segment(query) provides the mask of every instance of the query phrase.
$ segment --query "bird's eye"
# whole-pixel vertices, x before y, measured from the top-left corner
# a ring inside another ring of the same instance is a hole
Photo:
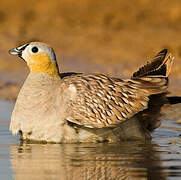
[[[35,46],[34,47],[33,46],[31,50],[33,53],[37,53],[38,52],[38,48]]]

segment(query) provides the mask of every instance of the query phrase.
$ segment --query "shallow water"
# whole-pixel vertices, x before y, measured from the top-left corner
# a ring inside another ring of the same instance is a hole
[[[14,105],[6,101],[0,101],[0,179],[4,180],[11,179],[23,179],[21,180],[30,179],[46,179],[48,180],[53,179],[70,180],[77,179],[75,180],[100,179],[110,180],[129,179],[151,179],[155,180],[166,179],[181,179],[181,143],[180,139],[181,131],[181,126],[178,122],[179,118],[181,121],[181,104],[165,107],[167,113],[164,114],[161,127],[156,130],[152,135],[153,137],[152,141],[146,143],[136,142],[124,142],[117,144],[105,144],[101,143],[97,144],[38,144],[20,145],[18,138],[12,136],[8,129],[10,116],[13,106]]]

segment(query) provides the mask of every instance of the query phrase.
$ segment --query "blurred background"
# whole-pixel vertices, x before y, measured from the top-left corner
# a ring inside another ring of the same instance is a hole
[[[69,71],[82,72],[102,72],[115,76],[128,77],[155,54],[164,48],[168,48],[176,58],[172,69],[170,85],[170,90],[173,95],[179,95],[181,88],[181,0],[130,0],[132,1],[116,0],[112,1],[108,0],[56,0],[52,1],[40,0],[30,0],[26,1],[20,0],[1,0],[0,11],[0,97],[15,100],[20,87],[28,72],[28,70],[24,62],[13,56],[8,55],[8,49],[10,49],[31,41],[42,41],[51,45],[55,50],[61,72]]]

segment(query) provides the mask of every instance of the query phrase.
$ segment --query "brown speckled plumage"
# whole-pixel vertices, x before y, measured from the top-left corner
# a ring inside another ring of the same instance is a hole
[[[127,79],[118,79],[110,78],[104,75],[77,75],[63,79],[64,83],[68,85],[72,84],[77,89],[77,95],[76,100],[68,102],[68,113],[69,115],[67,119],[68,120],[77,124],[78,124],[93,128],[99,128],[113,126],[131,117],[138,112],[143,110],[143,109],[147,108],[148,96],[154,94],[161,92],[166,92],[166,80],[163,78],[158,80],[158,82],[154,82],[154,79],[150,78],[149,79],[143,78],[133,80]]]

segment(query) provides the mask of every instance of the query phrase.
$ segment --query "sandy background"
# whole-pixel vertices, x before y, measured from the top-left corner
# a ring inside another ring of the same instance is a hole
[[[0,11],[0,98],[15,100],[20,87],[28,72],[28,70],[24,62],[13,56],[8,55],[7,50],[33,40],[43,41],[54,47],[60,67],[61,72],[69,71],[82,72],[104,72],[104,73],[117,76],[128,77],[149,59],[162,49],[167,48],[176,57],[170,78],[170,90],[172,95],[180,95],[181,85],[181,0],[130,0],[132,1],[116,0],[112,1],[108,0],[56,0],[49,1],[41,0],[30,0],[26,1],[20,0],[1,0]]]

